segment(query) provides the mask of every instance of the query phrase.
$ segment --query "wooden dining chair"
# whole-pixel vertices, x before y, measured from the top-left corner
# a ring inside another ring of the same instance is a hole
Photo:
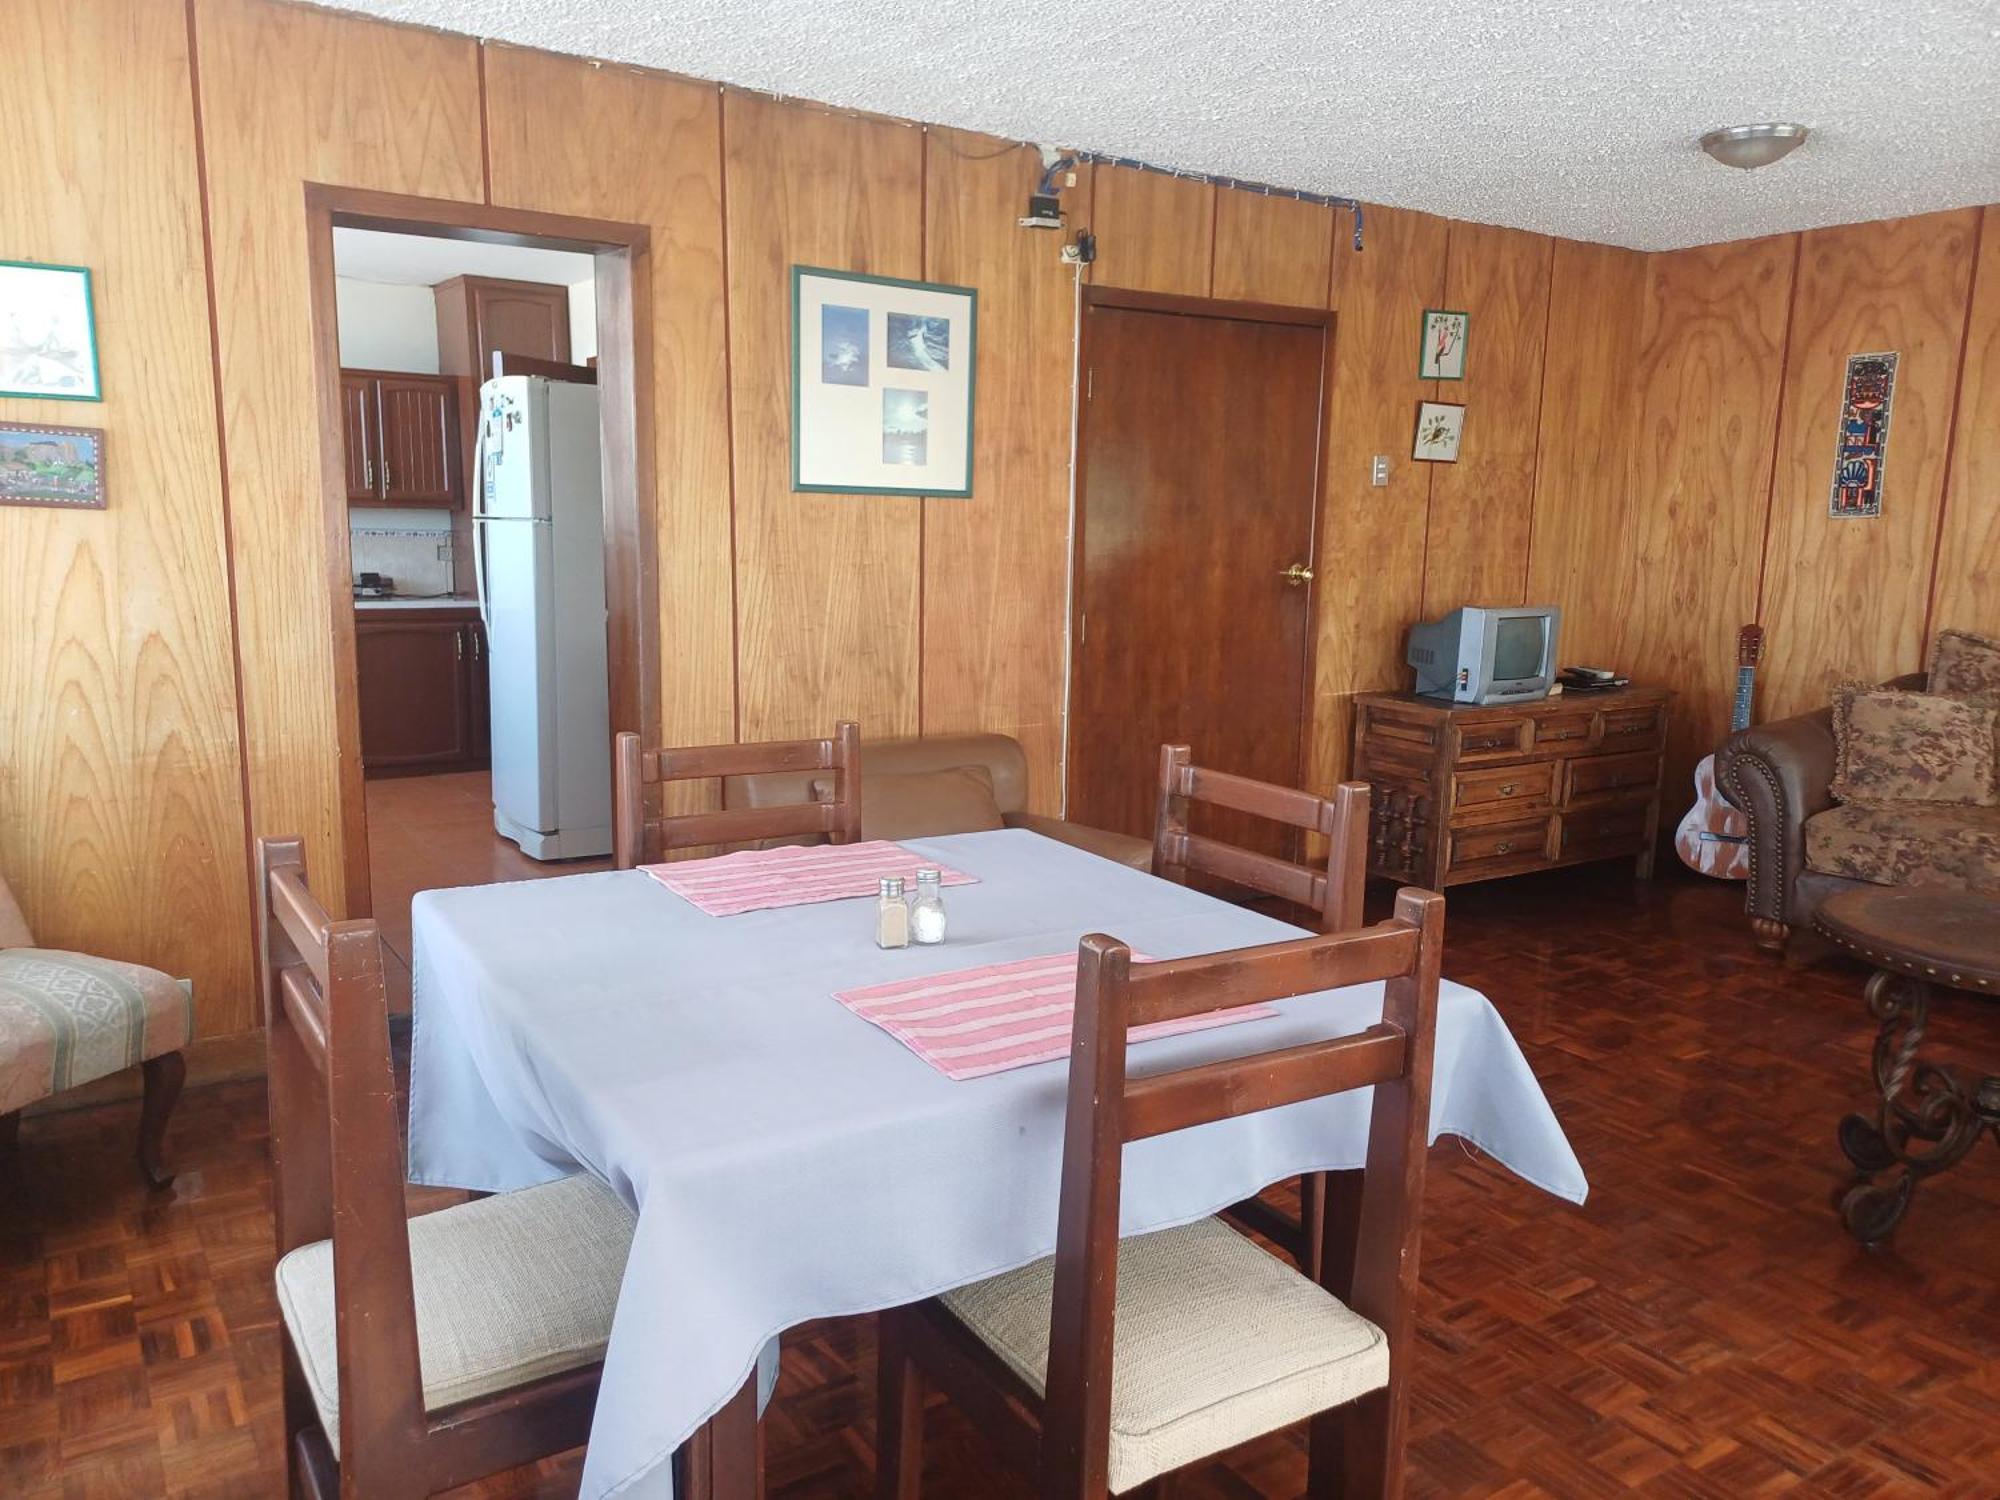
[[[378,932],[373,921],[332,921],[308,887],[298,839],[258,839],[260,969],[264,994],[278,1261],[275,1276],[282,1321],[288,1494],[295,1500],[403,1500],[432,1494],[585,1443],[633,1229],[633,1215],[605,1185],[586,1174],[405,1219],[403,1159]]]
[[[677,848],[818,835],[834,843],[854,842],[860,838],[860,729],[855,721],[839,721],[832,738],[644,750],[636,733],[620,732],[615,744],[614,855],[617,869],[628,869]],[[647,815],[648,788],[667,782],[814,770],[831,773],[830,795],[824,800],[658,816]]]
[[[1340,782],[1332,798],[1193,765],[1191,748],[1183,743],[1162,745],[1152,870],[1155,875],[1184,881],[1188,872],[1205,873],[1310,910],[1320,931],[1349,930],[1361,924],[1365,880],[1370,787],[1365,781]],[[1190,832],[1189,808],[1197,803],[1229,809],[1326,837],[1329,849],[1323,866],[1308,866]]]
[[[923,1382],[936,1382],[1034,1481],[1041,1500],[1102,1500],[1279,1427],[1310,1418],[1309,1497],[1395,1497],[1402,1487],[1444,902],[1438,894],[1404,889],[1391,919],[1369,928],[1135,967],[1128,945],[1100,934],[1081,940],[1055,1255],[1049,1259],[882,1315],[879,1385],[879,1500],[916,1500],[920,1479]],[[1121,1168],[1125,1143],[1356,1088],[1374,1089],[1352,1289],[1309,1278],[1214,1219],[1119,1240]],[[1386,981],[1381,1021],[1356,1034],[1128,1079],[1129,1027],[1374,981]]]
[[[1190,870],[1210,874],[1313,912],[1320,932],[1348,930],[1361,926],[1365,883],[1370,789],[1368,782],[1340,782],[1331,798],[1196,766],[1189,745],[1162,744],[1152,873],[1183,881]],[[1261,1197],[1244,1200],[1230,1209],[1230,1218],[1280,1244],[1310,1276],[1318,1274],[1329,1244],[1343,1257],[1352,1238],[1358,1173],[1306,1173],[1296,1185],[1301,1210],[1296,1218]],[[1324,836],[1329,846],[1324,866],[1312,867],[1224,843],[1189,831],[1189,808],[1196,803],[1230,809]]]

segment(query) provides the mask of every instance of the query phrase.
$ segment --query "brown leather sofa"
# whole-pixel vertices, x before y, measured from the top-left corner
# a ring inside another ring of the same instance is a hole
[[[1717,782],[1724,795],[1746,815],[1749,826],[1750,869],[1746,906],[1758,947],[1781,953],[1792,930],[1809,926],[1813,912],[1832,892],[1869,883],[1809,867],[1806,823],[1837,805],[1830,789],[1838,761],[1831,706],[1801,715],[1752,727],[1732,735],[1717,754]],[[1923,691],[1928,677],[1920,673],[1894,679],[1886,686]]]
[[[1005,734],[982,733],[863,741],[861,753],[863,837],[884,837],[882,831],[871,832],[870,823],[921,826],[925,833],[977,831],[992,824],[961,818],[960,788],[920,774],[970,766],[983,769],[991,784],[993,803],[1002,826],[1029,830],[1139,870],[1150,870],[1152,847],[1150,841],[1027,811],[1029,783],[1026,756],[1019,742]],[[724,786],[726,807],[757,807],[809,800],[815,795],[813,782],[825,774],[807,771],[728,778]]]

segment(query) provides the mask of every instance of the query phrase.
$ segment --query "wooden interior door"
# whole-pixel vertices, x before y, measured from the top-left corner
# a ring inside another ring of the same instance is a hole
[[[444,377],[383,375],[376,380],[376,404],[379,417],[381,495],[386,504],[453,507],[459,503],[458,452],[460,440],[454,382]]]
[[[350,503],[369,504],[379,500],[376,445],[378,428],[373,381],[369,376],[342,371],[340,385],[341,413],[347,497]]]
[[[1328,332],[1326,322],[1265,321],[1249,309],[1232,316],[1228,305],[1113,294],[1126,300],[1086,302],[1080,445],[1081,464],[1068,774],[1069,816],[1085,824],[1150,837],[1155,813],[1159,746],[1168,741],[1189,743],[1196,764],[1285,785],[1299,785],[1311,596],[1310,579],[1288,570],[1311,568]],[[1205,833],[1290,857],[1296,853],[1292,831],[1203,807]]]

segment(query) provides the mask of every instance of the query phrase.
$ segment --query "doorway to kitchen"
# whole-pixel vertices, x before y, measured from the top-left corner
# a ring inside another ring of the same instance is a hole
[[[643,228],[311,187],[315,344],[329,533],[344,539],[332,592],[341,730],[348,911],[376,917],[390,958],[392,1001],[408,1006],[411,897],[421,889],[564,874],[610,866],[610,738],[619,729],[657,732],[651,525],[638,500],[650,478],[651,429],[636,393],[643,380]]]

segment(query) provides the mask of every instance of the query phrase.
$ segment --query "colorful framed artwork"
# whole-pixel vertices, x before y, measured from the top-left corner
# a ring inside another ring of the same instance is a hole
[[[86,267],[0,260],[0,396],[95,401],[101,397],[90,270]]]
[[[46,506],[73,509],[104,509],[106,505],[103,459],[104,434],[101,429],[0,422],[0,505]]]
[[[1457,462],[1465,411],[1463,404],[1420,402],[1412,457],[1414,461],[1437,462]]]
[[[1469,313],[1458,310],[1428,309],[1423,313],[1419,372],[1420,379],[1461,380],[1465,377],[1467,341],[1469,332]]]
[[[1834,471],[1829,500],[1830,518],[1877,518],[1881,513],[1884,473],[1898,355],[1895,351],[1852,355],[1847,362],[1838,427]]]
[[[969,497],[972,485],[977,295],[974,289],[803,266],[792,267],[792,487],[795,491]]]

